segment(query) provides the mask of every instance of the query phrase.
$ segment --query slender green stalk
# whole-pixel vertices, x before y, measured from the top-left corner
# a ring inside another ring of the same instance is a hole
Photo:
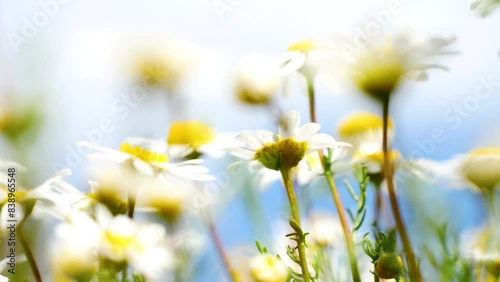
[[[484,195],[485,201],[487,202],[490,209],[491,216],[490,216],[492,223],[493,230],[496,230],[499,223],[495,205],[495,190],[492,189],[488,191],[483,193]]]
[[[231,281],[236,282],[240,281],[239,280],[238,276],[231,264],[231,262],[224,249],[222,242],[213,222],[211,219],[209,219],[208,226],[212,240],[217,251],[231,280]]]
[[[325,171],[325,176],[331,192],[338,214],[343,231],[346,242],[349,259],[351,268],[351,272],[352,276],[354,282],[360,282],[361,280],[357,263],[355,252],[355,247],[352,235],[348,224],[347,219],[344,208],[339,195],[338,190],[334,181],[333,176],[331,171]]]
[[[346,242],[350,265],[352,277],[354,282],[359,282],[361,281],[355,253],[355,247],[353,239],[346,216],[344,207],[341,200],[331,171],[327,170],[323,153],[322,151],[318,151],[321,162],[325,171],[325,176],[327,180],[337,211],[340,222],[343,230],[344,236]],[[309,104],[310,116],[311,122],[317,122],[316,118],[315,107],[315,97],[314,84],[312,79],[308,79],[308,90]]]
[[[400,210],[395,191],[394,176],[394,169],[388,143],[388,130],[389,108],[389,97],[383,101],[383,136],[384,170],[384,175],[387,185],[391,207],[394,217],[396,223],[396,227],[400,235],[402,242],[404,251],[405,251],[409,265],[409,272],[411,280],[418,282],[423,281],[419,268],[416,257],[414,253],[402,218]]]
[[[24,225],[25,219],[24,219],[20,222],[19,227],[19,235],[22,247],[23,247],[27,260],[28,261],[32,271],[33,275],[34,278],[36,282],[42,282],[42,280],[41,275],[34,256],[24,235]]]
[[[285,186],[287,194],[289,201],[291,213],[291,218],[299,228],[301,226],[300,219],[300,214],[297,200],[294,189],[291,172],[291,169],[287,168],[282,168],[281,173]],[[306,246],[305,236],[301,236],[302,230],[294,230],[299,233],[297,244],[298,249],[299,253],[300,265],[302,272],[302,278],[304,282],[310,282],[310,276],[307,262],[306,253]],[[294,229],[296,227],[292,226]]]

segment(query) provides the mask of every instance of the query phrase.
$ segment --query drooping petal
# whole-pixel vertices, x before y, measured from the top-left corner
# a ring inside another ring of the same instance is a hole
[[[294,136],[294,134],[297,130],[300,124],[300,116],[299,112],[295,111],[288,111],[284,116],[279,128],[279,138],[282,139],[288,139]]]
[[[280,70],[280,75],[284,76],[288,75],[298,70],[305,64],[306,58],[305,54],[303,54],[299,52],[291,52],[287,53],[290,58],[283,66]]]
[[[328,148],[334,148],[338,146],[340,144],[331,136],[326,134],[320,133],[312,137],[308,142],[309,148],[308,147],[308,152],[321,149]]]
[[[299,128],[295,134],[295,139],[299,142],[307,141],[308,140],[316,134],[318,133],[321,127],[319,124],[315,123],[307,123]]]
[[[135,168],[141,173],[145,175],[152,176],[154,173],[153,169],[150,164],[147,163],[139,159],[135,159],[132,163]]]
[[[258,139],[255,132],[254,131],[246,130],[241,132],[235,137],[235,138],[240,141],[245,143],[247,145],[252,149],[257,149],[261,147],[262,147],[263,143]]]

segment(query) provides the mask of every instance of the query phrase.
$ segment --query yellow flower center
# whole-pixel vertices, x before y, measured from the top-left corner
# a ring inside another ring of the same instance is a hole
[[[471,156],[475,156],[494,155],[500,155],[500,147],[491,147],[487,148],[483,148],[474,150],[471,152],[470,153]]]
[[[382,100],[386,99],[398,85],[401,77],[404,75],[405,71],[404,59],[401,54],[392,50],[392,48],[386,46],[380,50],[374,50],[366,54],[360,58],[355,65],[355,83],[360,89],[369,95]]]
[[[315,49],[316,49],[315,45],[313,40],[305,40],[297,42],[289,46],[288,51],[291,52],[295,51],[303,53],[307,53]]]
[[[384,161],[384,156],[383,152],[374,153],[368,154],[363,154],[359,152],[357,152],[354,158],[358,158],[365,159],[368,161],[374,162],[383,165]],[[389,157],[394,161],[400,158],[401,154],[396,150],[394,150],[390,152]]]
[[[257,160],[265,167],[274,170],[279,170],[285,168],[289,169],[297,166],[300,161],[304,158],[308,146],[306,142],[297,142],[292,138],[284,140],[280,140],[275,143],[270,143],[257,150],[253,158]]]
[[[207,125],[202,122],[198,121],[183,121],[179,122],[175,122],[171,124],[167,141],[168,145],[186,145],[193,149],[196,149],[202,145],[212,142],[215,138],[215,134],[213,130]]]
[[[106,230],[108,231],[105,231],[105,236],[106,240],[114,246],[118,248],[126,248],[130,246],[134,241],[135,239],[135,235],[134,233],[126,234],[117,233],[110,230]]]
[[[369,113],[359,113],[351,116],[346,119],[340,123],[339,129],[339,133],[342,138],[348,138],[348,137],[364,133],[370,130],[375,130],[379,129],[382,130],[383,126],[383,120],[379,116]],[[388,125],[389,128],[392,128],[392,120],[389,120]]]
[[[159,153],[149,150],[145,149],[140,146],[132,146],[130,143],[126,142],[120,145],[120,151],[134,156],[146,162],[168,162],[168,158],[166,154],[163,154]]]

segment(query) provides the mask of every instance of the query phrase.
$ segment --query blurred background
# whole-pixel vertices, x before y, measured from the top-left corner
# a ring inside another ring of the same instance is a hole
[[[354,36],[373,22],[391,5],[399,5],[398,13],[378,24],[383,34],[403,30],[416,31],[424,37],[436,35],[458,37],[451,49],[458,51],[460,55],[445,57],[442,62],[450,71],[430,71],[430,80],[423,83],[409,82],[394,97],[392,117],[395,121],[396,134],[394,146],[406,157],[445,160],[478,147],[500,145],[500,39],[498,32],[500,12],[483,19],[470,10],[470,0],[419,1],[324,1],[201,0],[171,1],[88,1],[66,0],[12,1],[0,0],[0,124],[20,122],[19,128],[26,127],[26,134],[8,133],[0,140],[0,157],[20,162],[29,169],[25,183],[38,184],[60,168],[69,167],[74,173],[68,181],[83,191],[87,190],[84,155],[74,144],[79,140],[89,140],[114,149],[129,135],[165,139],[171,121],[186,119],[201,119],[219,132],[235,133],[245,129],[277,130],[276,121],[266,107],[253,107],[240,103],[234,93],[234,75],[239,59],[253,53],[277,56],[287,51],[288,46],[296,41],[342,33]],[[221,185],[220,194],[233,199],[216,207],[217,227],[228,250],[251,245],[256,237],[270,244],[273,239],[264,235],[287,216],[286,199],[278,182],[258,195],[264,209],[261,215],[268,226],[253,228],[249,222],[249,213],[242,195],[231,191],[234,185]],[[422,198],[412,197],[419,192],[408,188],[401,193],[408,196],[403,204],[409,228],[418,228],[412,202],[427,203],[425,212],[430,214],[438,212],[432,201],[438,201],[449,208],[442,216],[462,230],[481,225],[485,210],[480,196],[467,190],[449,190],[446,183],[434,182],[419,188]],[[178,65],[187,65],[182,78],[175,86],[176,99],[157,89],[143,95],[136,91],[140,85],[133,77],[134,64],[150,50],[160,49],[164,42],[180,42]],[[340,119],[351,112],[363,110],[381,114],[377,105],[353,89],[319,84],[317,90],[317,115],[323,132],[337,137],[337,126]],[[281,110],[296,110],[302,113],[304,123],[308,117],[307,97],[300,86],[294,83],[288,96],[279,99]],[[314,210],[333,212],[335,207],[328,196],[314,202]],[[217,281],[207,277],[219,271],[201,263],[197,281]],[[206,160],[214,176],[225,172],[227,161]],[[202,263],[219,260],[208,241],[204,247]],[[443,131],[446,137],[440,142],[431,139],[435,130]],[[486,98],[477,99],[477,87],[489,90]],[[341,191],[348,207],[351,202],[345,191]],[[318,183],[318,193],[322,193],[324,183]]]

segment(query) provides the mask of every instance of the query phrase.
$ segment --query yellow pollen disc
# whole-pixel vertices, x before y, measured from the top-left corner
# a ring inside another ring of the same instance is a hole
[[[383,152],[377,152],[379,153],[366,154],[356,153],[355,158],[362,158],[376,163],[383,164],[384,162],[384,156]],[[402,155],[398,152],[400,151],[392,150],[389,155],[392,160],[394,161],[400,158],[401,156]]]
[[[367,131],[372,130],[383,129],[383,120],[379,116],[369,113],[358,113],[350,116],[342,121],[339,126],[339,133],[342,138],[347,138],[351,136],[365,133]],[[392,120],[389,119],[388,126],[390,128],[392,128]]]
[[[293,51],[297,51],[302,53],[306,53],[311,51],[315,49],[314,41],[312,40],[304,40],[302,41],[296,42],[289,46],[288,51],[293,52]]]
[[[212,142],[215,138],[215,134],[213,130],[207,125],[202,122],[198,121],[182,121],[178,122],[173,122],[170,127],[167,142],[170,145],[186,145],[193,149],[195,149],[205,144]]]
[[[476,156],[493,155],[500,155],[500,147],[491,147],[487,148],[477,149],[470,152],[471,157],[472,156]]]
[[[134,156],[146,162],[167,162],[168,158],[166,154],[162,154],[142,148],[141,146],[132,146],[130,143],[126,142],[120,145],[120,151]]]
[[[106,239],[113,245],[117,247],[124,248],[130,246],[130,244],[134,242],[135,236],[133,235],[127,235],[117,234],[106,230],[105,235]]]

